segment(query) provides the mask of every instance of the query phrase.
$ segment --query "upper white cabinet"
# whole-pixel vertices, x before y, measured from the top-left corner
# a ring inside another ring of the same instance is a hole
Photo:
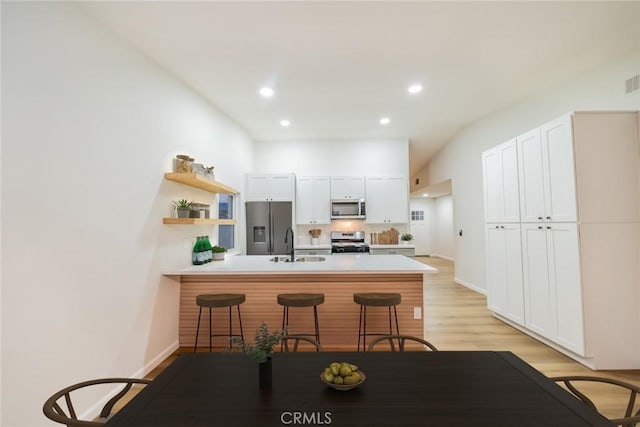
[[[331,220],[330,215],[330,177],[300,177],[296,179],[296,220],[297,224],[330,224]]]
[[[384,224],[403,223],[408,223],[408,181],[406,177],[366,177],[366,195],[365,199],[366,207],[366,223]]]
[[[521,222],[573,222],[577,220],[575,176],[574,169],[573,140],[571,114],[543,125],[539,128],[520,136],[516,139],[518,151],[519,167]]]
[[[487,282],[489,286],[488,299],[488,306],[492,311],[501,314],[520,325],[524,325],[524,294],[522,276],[521,237],[520,224],[507,223],[502,225],[496,224],[486,224],[487,266]]]
[[[482,156],[484,180],[485,222],[489,223],[520,222],[518,179],[518,159],[515,139],[511,140],[484,152]]]
[[[247,192],[246,201],[293,201],[294,189],[294,182],[292,174],[247,174]]]
[[[342,199],[355,199],[357,200],[365,198],[365,178],[361,176],[331,176],[331,199],[337,200]]]

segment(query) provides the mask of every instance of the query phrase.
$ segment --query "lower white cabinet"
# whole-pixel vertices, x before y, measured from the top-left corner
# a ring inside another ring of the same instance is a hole
[[[295,251],[295,255],[296,257],[300,256],[315,255],[331,255],[332,253],[330,248],[321,248],[317,249],[296,249]]]
[[[522,270],[521,233],[520,224],[486,224],[487,270],[488,300],[489,309],[504,316],[517,324],[524,325],[524,294]]]
[[[585,357],[584,322],[580,273],[579,242],[577,223],[523,224],[522,231],[523,281],[525,293],[525,327],[554,342],[580,355]]]
[[[400,247],[388,248],[390,247],[382,248],[370,247],[370,255],[380,255],[397,254],[404,255],[410,257],[415,257],[415,247]]]

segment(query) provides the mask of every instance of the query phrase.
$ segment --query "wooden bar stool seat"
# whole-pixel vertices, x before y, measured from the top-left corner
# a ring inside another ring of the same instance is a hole
[[[240,304],[244,303],[246,299],[245,294],[202,294],[196,296],[196,303],[199,307],[199,311],[194,350],[196,353],[197,347],[202,308],[209,308],[209,351],[212,351],[212,337],[219,336],[225,336],[229,338],[229,347],[231,347],[233,337],[239,337],[244,341],[240,308]],[[228,307],[229,312],[229,330],[228,334],[213,334],[212,323],[212,308]],[[237,311],[240,331],[240,334],[233,334],[232,309],[233,305],[237,307]]]
[[[358,351],[360,351],[360,343],[362,338],[363,346],[363,351],[366,350],[366,336],[377,335],[394,335],[392,328],[392,317],[391,310],[392,306],[395,319],[396,335],[400,335],[397,312],[396,306],[401,303],[401,294],[397,293],[355,293],[353,297],[354,302],[360,305],[359,327],[358,338]],[[367,333],[366,329],[367,307],[388,307],[389,333]]]
[[[317,306],[324,303],[325,299],[325,294],[305,293],[290,293],[286,294],[277,294],[277,300],[278,304],[283,306],[283,310],[282,329],[288,331],[285,333],[290,334],[289,327],[289,307],[313,307],[314,321],[314,325],[315,329],[314,333],[296,333],[297,336],[313,336],[318,344],[318,349],[320,345],[319,322],[318,321]]]

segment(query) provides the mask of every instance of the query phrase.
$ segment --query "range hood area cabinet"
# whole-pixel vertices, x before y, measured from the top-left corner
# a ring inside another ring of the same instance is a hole
[[[366,190],[365,200],[366,206],[366,223],[371,224],[401,224],[408,223],[409,215],[408,180],[406,177],[368,177],[366,179],[365,191]]]
[[[350,199],[359,200],[365,198],[365,180],[364,176],[332,176],[331,178],[330,193],[330,200],[339,200],[343,199],[350,200]]]
[[[275,201],[292,202],[294,198],[294,189],[295,183],[293,174],[246,174],[246,184],[247,192],[245,201]]]
[[[640,306],[640,270],[640,198],[639,137],[640,113],[633,112],[575,112],[552,121],[484,152],[482,158],[484,179],[488,305],[497,317],[593,369],[640,369],[640,332],[635,327]]]
[[[331,224],[330,212],[331,198],[331,184],[330,177],[326,176],[318,176],[316,177],[297,177],[296,182],[296,223],[300,225],[305,224]]]

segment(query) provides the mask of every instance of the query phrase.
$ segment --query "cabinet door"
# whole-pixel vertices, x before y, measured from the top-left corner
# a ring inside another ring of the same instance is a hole
[[[505,261],[505,272],[507,292],[507,311],[506,316],[513,321],[521,325],[525,325],[524,292],[522,268],[522,258],[521,229],[520,224],[505,224],[501,226],[501,230],[504,234],[505,252],[506,256]]]
[[[330,212],[331,208],[330,197],[330,181],[329,177],[313,177],[312,196],[313,218],[314,224],[331,224]]]
[[[270,200],[275,201],[293,201],[293,176],[289,174],[279,174],[277,175],[272,175],[269,177],[270,193]]]
[[[522,224],[522,240],[523,280],[525,292],[525,323],[526,327],[543,336],[552,339],[551,326],[551,316],[553,310],[551,304],[551,292],[549,280],[548,257],[547,251],[546,232],[543,225],[533,224]]]
[[[500,170],[501,198],[500,196],[500,222],[510,223],[520,222],[520,211],[518,166],[517,147],[515,139],[502,144],[498,147]]]
[[[545,175],[545,220],[553,222],[577,222],[575,175],[574,167],[573,138],[571,116],[567,115],[559,119],[541,126],[541,137],[544,156]]]
[[[266,201],[270,200],[270,177],[267,175],[247,175],[247,194],[246,201]]]
[[[386,179],[382,177],[366,177],[366,196],[365,200],[366,206],[366,222],[371,224],[380,223],[378,224],[387,223],[387,196],[386,192],[387,184]]]
[[[507,315],[507,301],[508,297],[506,271],[505,267],[506,263],[506,253],[505,234],[500,228],[499,224],[488,224],[486,227],[486,251],[487,279],[488,296],[487,300],[489,309],[499,314],[503,315]]]
[[[345,199],[349,198],[348,181],[348,177],[331,177],[331,198],[336,200],[341,199]]]
[[[484,198],[485,222],[490,223],[500,223],[502,184],[501,177],[500,158],[497,146],[496,147],[487,151],[482,154],[484,186]]]
[[[549,251],[549,270],[551,294],[552,298],[551,304],[554,309],[552,315],[552,320],[555,324],[553,340],[559,344],[581,355],[585,356],[582,292],[580,275],[579,242],[577,223],[553,223],[546,226],[547,239]]]
[[[313,178],[309,177],[301,177],[296,179],[296,224],[312,224],[314,220],[314,205],[313,182]]]
[[[386,193],[386,198],[387,220],[389,223],[400,224],[407,223],[409,215],[408,200],[408,180],[403,177],[392,177],[387,178]]]
[[[348,188],[348,192],[349,198],[358,199],[365,199],[365,181],[364,177],[347,177]]]
[[[540,131],[537,129],[520,136],[516,138],[519,162],[518,161],[520,206],[521,222],[542,222],[545,215],[545,198],[544,189],[545,185],[544,174],[545,166],[543,165],[544,161],[543,149],[540,139]]]

